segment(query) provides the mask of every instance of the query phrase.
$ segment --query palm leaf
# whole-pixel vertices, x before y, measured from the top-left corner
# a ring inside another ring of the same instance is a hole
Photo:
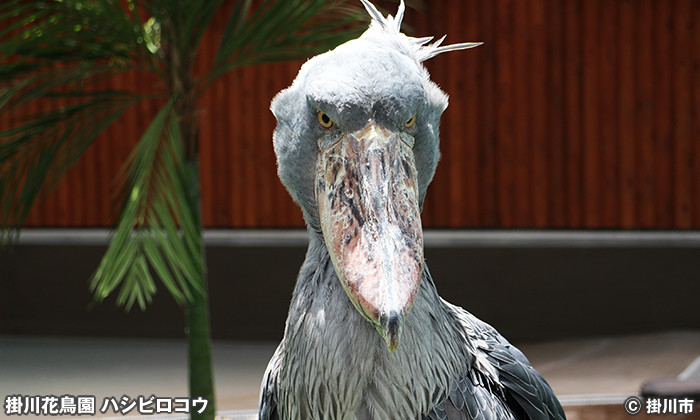
[[[51,190],[57,184],[99,134],[117,118],[134,102],[135,98],[115,92],[104,92],[77,103],[61,107],[45,113],[30,115],[19,126],[0,132],[0,138],[5,139],[0,145],[0,215],[4,234],[21,227],[35,201],[43,191]]]
[[[0,62],[4,63],[0,68],[0,73],[5,80],[15,78],[54,66],[58,63],[87,65],[97,63],[111,63],[114,67],[127,66],[133,67],[144,66],[154,71],[159,71],[144,39],[146,35],[143,25],[123,10],[118,2],[107,0],[21,0],[12,2],[14,8],[0,14],[0,28],[5,28],[0,34]]]
[[[144,39],[153,38],[135,14],[129,14],[117,2],[109,0],[10,0],[0,6],[0,50],[0,166],[0,225],[3,242],[21,227],[30,209],[41,195],[56,185],[98,135],[136,101],[149,97],[131,92],[97,89],[97,82],[132,69],[146,69],[162,74],[162,67]],[[44,111],[20,117],[29,105],[40,100]]]
[[[344,0],[281,0],[275,1],[265,0],[254,11],[250,11],[251,4],[250,0],[238,0],[229,20],[217,52],[214,67],[210,77],[215,77],[233,68],[276,61],[304,58],[331,48],[358,35],[365,28],[356,24],[368,20],[367,15],[359,2]]]
[[[183,166],[182,141],[172,99],[162,108],[140,140],[126,164],[128,169],[122,196],[123,200],[113,240],[92,279],[91,288],[97,301],[101,301],[121,286],[116,302],[128,310],[136,302],[143,310],[156,291],[155,282],[151,270],[157,275],[178,303],[182,304],[192,299],[192,294],[204,292],[204,276],[206,271],[201,251],[202,244],[198,226],[183,184]]]

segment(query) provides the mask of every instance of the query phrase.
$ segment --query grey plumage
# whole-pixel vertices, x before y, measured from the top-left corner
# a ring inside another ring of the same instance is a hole
[[[269,363],[261,388],[260,420],[323,419],[351,420],[540,419],[564,419],[563,411],[546,382],[530,365],[525,356],[488,325],[440,298],[422,256],[422,235],[408,235],[420,231],[420,220],[412,218],[412,205],[421,207],[439,157],[438,120],[447,106],[447,96],[431,81],[421,62],[445,51],[468,48],[479,44],[440,45],[443,39],[429,45],[430,38],[411,38],[399,33],[404,8],[403,1],[395,18],[382,16],[368,1],[362,0],[374,21],[363,36],[306,62],[292,85],[273,100],[272,109],[279,123],[273,137],[280,178],[304,213],[309,229],[310,245],[293,294],[283,340]],[[404,264],[418,268],[417,278],[391,283]],[[380,259],[394,251],[402,253],[393,266]],[[358,267],[375,268],[376,273],[353,277]],[[373,189],[378,181],[387,182],[383,189]],[[361,289],[374,280],[376,287]]]

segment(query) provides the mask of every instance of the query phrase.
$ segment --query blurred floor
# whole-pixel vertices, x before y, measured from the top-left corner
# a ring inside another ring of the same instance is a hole
[[[592,339],[579,339],[531,344],[525,344],[518,346],[528,357],[533,365],[547,380],[557,395],[561,396],[602,394],[633,395],[639,392],[640,384],[648,379],[678,377],[700,354],[700,332],[678,331],[654,334]],[[685,379],[700,379],[692,376]]]
[[[60,338],[0,336],[0,398],[12,395],[34,396],[91,395],[96,397],[96,417],[123,417],[110,410],[103,414],[99,411],[104,399],[114,397],[119,400],[124,394],[135,400],[138,396],[185,397],[187,392],[186,347],[184,342],[172,340],[151,340]],[[527,355],[536,369],[545,377],[564,404],[578,404],[582,401],[615,401],[638,392],[642,382],[649,379],[677,376],[683,372],[686,379],[700,379],[700,369],[688,368],[700,355],[700,331],[675,331],[655,334],[519,344],[519,348]],[[234,413],[251,412],[256,409],[260,381],[267,363],[275,348],[273,343],[214,342],[213,351],[218,410],[234,417]],[[139,415],[134,409],[129,415]]]

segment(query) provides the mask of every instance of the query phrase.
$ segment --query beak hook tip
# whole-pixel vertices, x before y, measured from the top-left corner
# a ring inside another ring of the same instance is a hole
[[[386,339],[389,351],[392,353],[396,350],[399,344],[404,318],[400,311],[392,310],[387,313],[383,313],[380,317],[380,324]]]

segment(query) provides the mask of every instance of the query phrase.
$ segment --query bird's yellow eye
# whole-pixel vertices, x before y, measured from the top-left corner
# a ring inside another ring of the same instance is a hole
[[[416,115],[414,115],[410,120],[405,123],[405,126],[406,128],[410,128],[415,124],[416,120]]]
[[[317,115],[319,123],[325,128],[329,128],[333,125],[333,121],[331,120],[329,116],[322,111],[319,111]]]

